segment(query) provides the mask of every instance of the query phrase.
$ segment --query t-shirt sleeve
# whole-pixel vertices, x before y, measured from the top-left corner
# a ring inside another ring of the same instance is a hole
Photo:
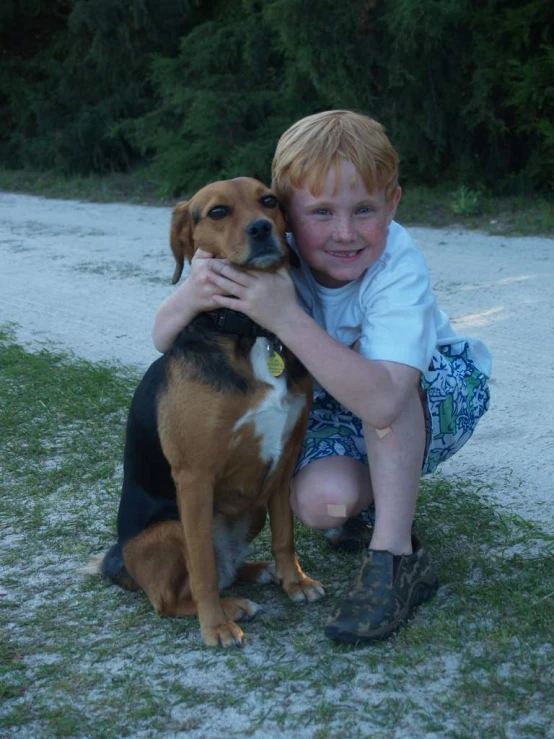
[[[360,292],[362,316],[361,336],[359,346],[360,354],[370,359],[391,361],[414,367],[423,372],[426,371],[437,343],[435,316],[436,303],[431,289],[428,271],[423,257],[417,254],[411,254],[402,264],[389,272],[386,267],[375,279],[373,284],[365,286]]]

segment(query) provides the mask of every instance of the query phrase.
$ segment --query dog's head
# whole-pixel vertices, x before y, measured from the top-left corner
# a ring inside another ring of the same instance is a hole
[[[275,270],[289,259],[289,249],[284,239],[285,222],[276,198],[267,186],[255,179],[243,177],[230,180],[216,182],[201,189],[188,201],[179,203],[174,207],[170,232],[170,243],[176,262],[172,283],[177,283],[181,276],[185,258],[190,262],[196,249],[200,248],[239,267],[267,270]]]

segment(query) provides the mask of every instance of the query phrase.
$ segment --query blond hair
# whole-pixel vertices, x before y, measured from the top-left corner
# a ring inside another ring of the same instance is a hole
[[[337,171],[336,189],[339,184],[338,164],[341,158],[348,160],[356,167],[368,192],[383,189],[387,203],[392,201],[398,186],[398,156],[391,144],[382,125],[368,116],[347,110],[330,110],[306,117],[293,124],[279,139],[272,165],[272,186],[278,198],[287,206],[294,188],[307,187],[316,196],[320,194],[329,170],[333,167]]]

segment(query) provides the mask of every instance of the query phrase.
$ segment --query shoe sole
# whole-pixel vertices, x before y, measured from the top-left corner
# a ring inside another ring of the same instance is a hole
[[[385,625],[383,628],[370,633],[362,635],[344,631],[337,627],[330,625],[326,626],[324,632],[326,637],[334,641],[353,644],[371,642],[384,640],[390,636],[402,626],[410,620],[416,608],[433,597],[438,589],[438,580],[432,583],[422,583],[418,584],[413,593],[408,608],[393,622]]]

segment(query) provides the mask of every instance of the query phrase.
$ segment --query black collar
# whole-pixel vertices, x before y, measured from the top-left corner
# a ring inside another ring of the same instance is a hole
[[[221,333],[234,334],[246,337],[266,337],[276,339],[275,335],[269,332],[257,324],[243,313],[226,308],[222,308],[205,314],[214,322],[214,324]]]

